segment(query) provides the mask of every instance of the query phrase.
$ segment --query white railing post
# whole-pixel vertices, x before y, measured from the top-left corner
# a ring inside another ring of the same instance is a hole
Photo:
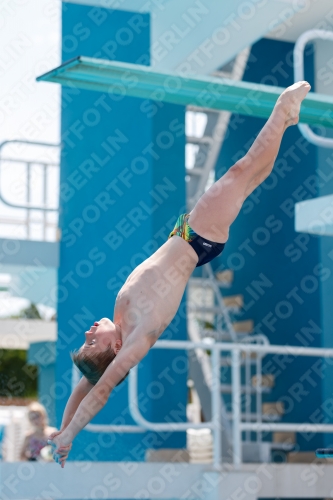
[[[27,175],[26,196],[26,200],[27,206],[30,206],[31,202],[31,166],[30,162],[26,162],[27,171]],[[29,208],[27,208],[26,231],[27,230],[26,237],[29,241],[30,237],[30,217],[31,213]]]
[[[233,420],[233,462],[235,467],[238,468],[242,461],[242,456],[241,429],[241,398],[240,375],[240,349],[233,349],[232,352],[232,398]]]
[[[261,354],[257,353],[256,364],[256,406],[257,422],[260,423],[262,422],[262,392],[263,388],[262,381],[262,358]],[[257,436],[257,442],[261,442],[262,440],[262,433],[258,431]]]
[[[251,360],[250,353],[246,352],[245,355],[245,408],[246,422],[250,422],[251,420],[251,412],[252,408],[251,401],[252,403],[251,392]],[[250,441],[251,439],[251,434],[248,430],[246,433],[246,441]]]
[[[43,205],[45,206],[47,205],[48,195],[48,185],[47,180],[48,168],[47,164],[43,164],[42,167],[43,167],[42,171],[43,179]],[[43,211],[42,214],[43,226],[42,228],[43,240],[46,240],[46,236],[47,236],[46,232],[47,222],[47,215],[46,211]]]
[[[212,404],[212,420],[213,442],[213,463],[215,468],[219,468],[221,464],[222,460],[222,432],[221,403],[220,382],[220,350],[212,344],[212,385],[211,383],[212,394],[211,398]]]

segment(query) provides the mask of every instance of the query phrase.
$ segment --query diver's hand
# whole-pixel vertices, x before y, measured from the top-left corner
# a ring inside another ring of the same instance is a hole
[[[60,464],[63,469],[64,467],[70,451],[72,447],[72,443],[65,438],[65,437],[60,430],[59,432],[55,432],[50,435],[50,439],[48,440],[48,444],[52,445],[53,451],[53,458],[56,462]]]
[[[55,437],[62,433],[62,430],[58,430],[60,431],[55,431],[48,436],[48,440],[53,440],[54,438]]]

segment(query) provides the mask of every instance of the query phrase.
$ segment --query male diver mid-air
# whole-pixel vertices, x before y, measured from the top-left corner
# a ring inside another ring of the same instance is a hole
[[[179,307],[185,288],[194,269],[210,261],[221,254],[228,239],[230,226],[237,216],[245,200],[271,173],[277,156],[282,138],[287,127],[298,123],[301,103],[310,89],[310,85],[303,81],[290,86],[280,95],[268,120],[246,155],[233,166],[202,195],[191,212],[180,216],[168,239],[159,249],[132,272],[118,293],[115,304],[113,320],[105,318],[95,322],[85,334],[85,342],[79,350],[72,354],[73,361],[80,370],[83,376],[71,395],[66,406],[60,431],[49,436],[54,449],[54,458],[63,468],[74,438],[105,405],[113,388],[123,381],[131,368],[142,360],[173,319]]]

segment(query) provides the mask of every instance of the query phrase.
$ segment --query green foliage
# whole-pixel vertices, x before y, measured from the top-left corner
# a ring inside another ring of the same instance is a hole
[[[28,307],[20,311],[19,314],[13,315],[10,317],[13,319],[17,319],[21,318],[26,319],[42,319],[38,310],[35,304],[31,303]]]
[[[27,351],[23,350],[10,350],[0,349],[0,397],[16,397],[20,398],[27,397],[37,397],[37,380],[38,370],[36,366],[27,364]]]

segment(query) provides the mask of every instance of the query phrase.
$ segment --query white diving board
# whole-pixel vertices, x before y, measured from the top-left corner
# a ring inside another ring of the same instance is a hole
[[[324,196],[313,199],[300,202],[295,204],[295,229],[297,232],[301,232],[319,235],[333,236],[333,193],[332,195]]]
[[[116,95],[120,96],[128,96],[183,105],[190,105],[219,110],[225,110],[244,115],[268,118],[278,97],[284,88],[214,77],[179,74],[175,74],[154,70],[151,67],[80,56],[38,77],[36,81],[48,81],[75,88],[97,91]],[[323,126],[333,128],[333,97],[310,92],[302,104],[300,120],[310,125],[319,124]]]

